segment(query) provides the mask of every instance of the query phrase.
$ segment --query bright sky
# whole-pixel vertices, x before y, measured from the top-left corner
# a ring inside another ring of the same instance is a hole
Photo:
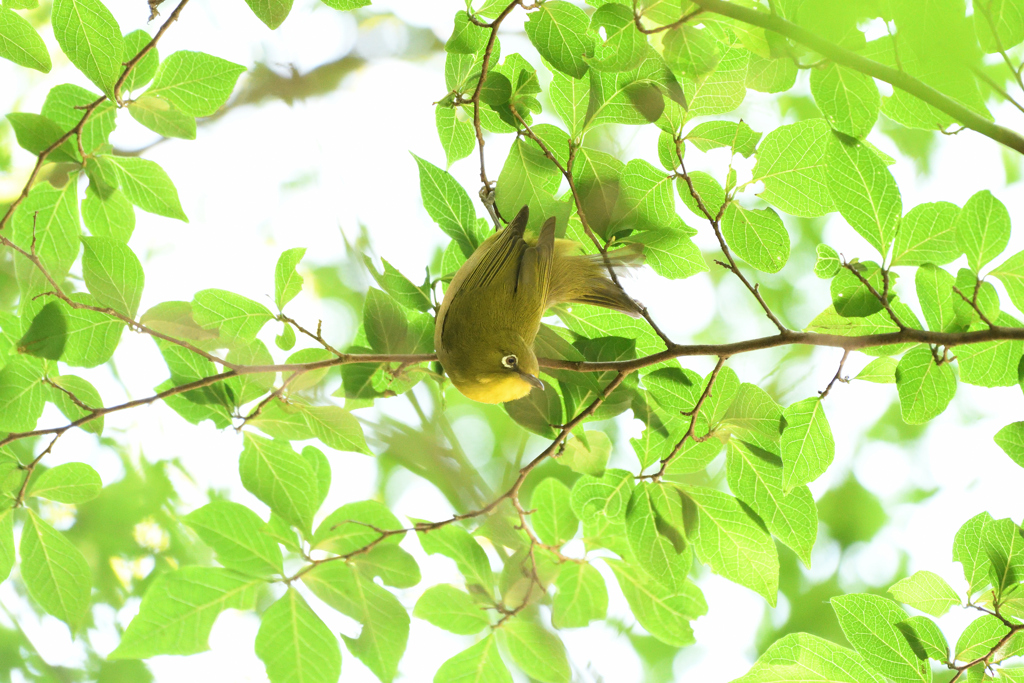
[[[288,107],[283,101],[243,108],[199,130],[197,141],[168,141],[147,152],[176,182],[189,224],[140,213],[130,245],[145,263],[147,280],[141,310],[164,300],[189,300],[200,288],[223,287],[269,304],[276,258],[286,247],[309,247],[305,266],[336,262],[345,251],[340,230],[351,236],[365,223],[378,253],[415,280],[432,251],[447,240],[420,205],[416,167],[410,151],[443,167],[445,158],[435,131],[432,103],[444,95],[443,53],[416,62],[384,58],[348,76],[338,91]],[[1022,419],[1024,403],[1020,388],[982,389],[960,384],[954,404],[932,424],[920,445],[908,451],[865,439],[864,434],[895,397],[895,386],[859,382],[834,388],[826,405],[836,442],[836,462],[811,488],[817,498],[852,469],[863,484],[882,498],[893,521],[868,546],[849,550],[841,575],[844,588],[855,592],[867,582],[883,582],[896,571],[899,548],[910,553],[910,571],[925,568],[940,574],[959,591],[965,587],[959,565],[951,562],[952,535],[965,520],[983,510],[1020,521],[1024,473],[993,444],[992,435],[1006,423]],[[191,3],[160,44],[162,56],[179,49],[201,50],[248,66],[262,60],[285,73],[290,64],[303,73],[349,52],[357,39],[354,19],[310,0],[298,0],[284,26],[272,33],[238,1]],[[120,433],[146,459],[179,458],[197,482],[178,481],[187,511],[204,503],[207,487],[230,490],[233,498],[265,514],[266,508],[241,487],[236,468],[242,440],[232,431],[190,426],[161,405],[107,416],[107,430]],[[922,177],[885,136],[875,132],[870,140],[899,161],[891,167],[902,193],[905,212],[918,203],[943,199],[961,204],[979,189],[989,188],[1009,207],[1016,229],[1008,254],[1024,248],[1024,195],[1019,184],[1005,189],[1001,151],[994,142],[968,131],[942,140],[929,177]],[[709,614],[694,623],[698,644],[677,656],[676,673],[690,680],[726,681],[745,672],[754,658],[752,642],[766,604],[752,592],[706,572],[699,581],[709,604]],[[734,322],[729,341],[771,332],[770,324],[750,306],[749,295],[734,281],[715,290],[708,275],[668,283],[647,270],[626,284],[675,340],[685,342],[720,310]],[[214,626],[210,652],[190,657],[157,657],[148,662],[158,681],[265,681],[263,666],[251,649],[259,617],[228,611]],[[639,681],[642,667],[626,638],[604,624],[563,633],[578,680]],[[128,393],[102,368],[86,372],[108,404],[148,395],[167,375],[153,341],[126,332],[115,359]],[[0,62],[0,111],[38,111],[49,88],[63,82],[88,83],[64,60],[49,31],[45,33],[55,67],[46,77]],[[64,624],[48,616],[38,621],[6,582],[0,585],[0,603],[14,613],[49,664],[77,666],[83,658]],[[439,664],[472,642],[415,619],[401,670],[408,680],[429,680]],[[363,455],[330,453],[335,477],[324,511],[373,495],[377,475],[375,462]],[[375,9],[392,10],[407,23],[432,28],[443,41],[463,0],[375,0]],[[91,436],[73,433],[63,439],[47,464],[83,459],[96,467],[107,485],[121,477],[120,463]],[[328,338],[349,339],[357,322],[349,312],[316,300],[309,287],[290,306],[290,315],[311,327],[321,317]],[[841,353],[824,349],[787,374],[785,403],[814,395],[833,375]],[[814,245],[793,243],[793,259],[782,278],[806,271],[799,284],[814,295],[814,306],[786,314],[803,325],[829,304],[828,286],[809,273]],[[451,513],[442,496],[426,485],[410,487],[391,503],[401,512],[433,520]],[[410,608],[424,588],[436,582],[460,582],[451,560],[424,556],[413,538],[402,545],[417,555],[424,577],[422,586],[399,593]],[[737,113],[756,130],[768,132],[780,123],[773,97],[752,92]],[[847,256],[872,257],[868,245],[836,215],[826,227],[825,241]],[[644,157],[656,164],[656,128],[619,130],[623,158]],[[114,648],[111,623],[127,624],[139,606],[135,600],[117,614],[98,609],[94,643],[104,652]],[[730,361],[744,381],[762,381],[782,354],[771,352]],[[155,137],[122,111],[112,140],[122,149],[143,146]],[[502,26],[502,52],[534,55],[522,32],[521,12]],[[109,0],[124,33],[145,25],[145,3]],[[810,576],[825,578],[839,560],[838,546],[818,543]],[[687,167],[724,175],[725,157],[689,150]],[[479,185],[475,154],[450,169],[474,198]],[[492,137],[486,148],[490,175],[496,177],[513,136]],[[612,574],[596,563],[609,580],[611,614],[633,623]],[[374,57],[389,40],[402,44],[403,34],[385,22],[377,42],[356,46]],[[342,655],[345,681],[377,680],[355,657]],[[954,610],[939,622],[952,640],[974,615]],[[333,630],[355,636],[359,626],[326,608],[318,610]],[[923,505],[899,504],[900,494],[915,487],[940,489]],[[678,202],[683,219],[701,231],[697,241],[709,251],[716,247],[711,232]],[[992,109],[1003,124],[1024,130],[1024,117],[1008,106]],[[469,451],[480,432],[471,419],[455,425]],[[0,177],[0,195],[9,196],[20,187],[24,176]],[[854,353],[846,369],[854,376],[870,358]],[[407,404],[395,399],[382,409],[406,417]],[[623,466],[635,468],[629,446],[615,454]],[[912,276],[899,290],[905,301],[914,301]],[[783,622],[788,608],[782,596],[771,618]],[[263,336],[272,350],[277,324],[270,324]],[[19,151],[16,166],[27,170],[31,156]],[[625,417],[625,439],[640,428]],[[48,410],[41,424],[57,423],[60,415]],[[705,371],[711,364],[695,360],[693,368]]]

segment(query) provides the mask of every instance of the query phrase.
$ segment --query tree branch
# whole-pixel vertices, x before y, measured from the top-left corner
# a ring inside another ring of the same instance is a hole
[[[954,118],[965,126],[1024,155],[1024,136],[1014,131],[989,121],[957,101],[904,72],[889,67],[834,44],[803,28],[776,15],[759,11],[721,0],[692,0],[696,4],[705,10],[733,18],[777,33],[811,49],[837,63],[888,83],[903,90]]]

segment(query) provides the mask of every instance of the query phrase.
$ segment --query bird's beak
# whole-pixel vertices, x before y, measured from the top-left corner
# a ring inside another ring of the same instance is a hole
[[[519,371],[521,378],[532,386],[539,389],[544,390],[544,385],[542,381],[537,377],[531,374],[521,371]]]

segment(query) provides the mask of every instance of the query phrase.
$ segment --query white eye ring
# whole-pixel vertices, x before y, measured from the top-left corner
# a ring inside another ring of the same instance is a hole
[[[517,364],[517,358],[514,354],[510,354],[505,356],[500,360],[503,366],[509,369],[514,369]]]

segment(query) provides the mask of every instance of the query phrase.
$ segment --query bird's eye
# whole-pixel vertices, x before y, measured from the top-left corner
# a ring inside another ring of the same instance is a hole
[[[514,354],[510,354],[503,357],[501,361],[503,366],[507,368],[512,369],[516,367],[517,363],[517,358]]]

